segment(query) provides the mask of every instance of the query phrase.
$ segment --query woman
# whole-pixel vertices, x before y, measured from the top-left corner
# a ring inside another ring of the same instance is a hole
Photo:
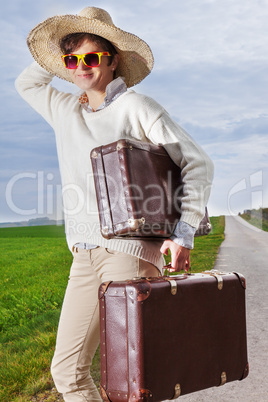
[[[62,182],[66,234],[68,245],[74,256],[61,314],[54,357],[52,363],[52,375],[57,388],[64,396],[65,401],[102,401],[90,375],[90,365],[99,342],[98,305],[98,287],[103,281],[128,279],[137,276],[157,276],[163,265],[163,256],[170,248],[173,269],[180,270],[189,267],[194,234],[203,215],[209,195],[213,172],[213,167],[209,158],[184,130],[175,123],[164,109],[152,99],[128,89],[146,77],[153,67],[153,57],[149,46],[137,36],[121,30],[113,24],[111,17],[105,10],[88,6],[78,14],[52,17],[35,27],[28,36],[28,46],[36,62],[26,69],[16,81],[17,90],[26,101],[45,118],[55,131]],[[115,141],[121,138],[130,138],[142,141],[163,144],[173,160],[181,167],[184,184],[181,218],[172,236],[164,241],[116,239],[105,240],[100,233],[95,191],[89,157],[91,149]],[[55,75],[77,85],[83,92],[78,96],[61,92],[49,85]]]

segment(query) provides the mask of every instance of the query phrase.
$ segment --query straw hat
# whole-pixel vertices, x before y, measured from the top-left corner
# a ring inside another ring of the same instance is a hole
[[[90,33],[103,37],[112,43],[120,55],[120,60],[116,72],[116,77],[121,76],[125,78],[126,85],[130,87],[142,81],[152,70],[154,61],[151,49],[144,41],[135,35],[124,31],[115,26],[109,14],[105,10],[94,7],[87,7],[81,11],[78,15],[67,15],[51,17],[42,22],[32,29],[28,36],[27,41],[28,46],[35,60],[47,71],[65,80],[72,82],[69,76],[69,73],[62,62],[60,44],[61,39],[67,35],[73,33],[83,32]]]

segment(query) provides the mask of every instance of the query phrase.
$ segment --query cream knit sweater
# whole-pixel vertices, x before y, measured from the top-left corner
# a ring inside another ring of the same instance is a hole
[[[106,240],[100,235],[98,213],[90,157],[90,152],[95,147],[112,142],[122,138],[130,138],[146,142],[159,143],[163,144],[173,160],[181,167],[184,184],[184,194],[182,200],[182,213],[181,220],[196,228],[202,218],[209,196],[213,173],[213,166],[211,160],[184,130],[172,120],[164,108],[152,99],[148,97],[129,90],[123,94],[107,107],[95,113],[87,113],[78,102],[78,96],[59,91],[50,85],[53,76],[40,67],[37,63],[33,63],[16,79],[16,87],[21,96],[51,125],[55,132],[62,183],[63,199],[65,218],[65,228],[68,245],[71,251],[73,245],[80,242],[92,244],[131,254],[149,261],[160,268],[163,264],[163,257],[159,250],[162,244],[162,240],[140,240],[116,239]]]

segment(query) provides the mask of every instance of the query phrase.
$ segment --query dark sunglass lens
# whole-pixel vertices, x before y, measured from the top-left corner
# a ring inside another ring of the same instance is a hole
[[[84,58],[86,65],[91,67],[95,67],[99,65],[99,58],[97,54],[92,54],[93,53],[89,54],[86,54]]]
[[[65,59],[65,63],[67,68],[72,69],[76,68],[77,66],[77,57],[75,56],[66,56]]]

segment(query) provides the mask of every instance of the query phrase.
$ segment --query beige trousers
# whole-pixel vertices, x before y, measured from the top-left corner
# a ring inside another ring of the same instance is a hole
[[[111,280],[115,281],[129,279],[138,276],[159,276],[159,270],[151,264],[134,256],[99,247],[92,250],[74,249],[74,259],[71,267],[69,280],[63,304],[58,330],[55,353],[52,361],[51,370],[54,382],[58,390],[63,395],[65,402],[102,401],[90,374],[90,366],[99,343],[99,318],[98,291],[99,285],[103,282]]]

